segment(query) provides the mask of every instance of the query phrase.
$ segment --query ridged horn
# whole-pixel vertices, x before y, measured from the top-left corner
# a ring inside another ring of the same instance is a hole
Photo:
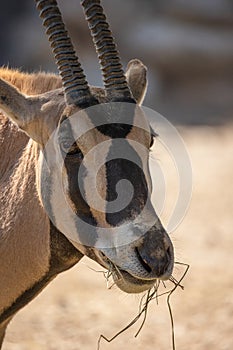
[[[67,105],[74,104],[79,105],[86,102],[90,99],[92,99],[91,93],[82,68],[76,55],[73,45],[65,27],[60,10],[59,9],[56,0],[35,0],[37,8],[40,12],[40,16],[43,20],[43,24],[46,29],[46,33],[50,43],[63,84]]]
[[[133,99],[124,74],[117,49],[104,13],[103,14],[103,9],[100,3],[100,0],[81,0],[84,11],[92,36],[93,41],[95,45],[99,60],[103,76],[103,80],[107,95],[111,100],[119,100],[124,101],[128,100],[134,101]]]

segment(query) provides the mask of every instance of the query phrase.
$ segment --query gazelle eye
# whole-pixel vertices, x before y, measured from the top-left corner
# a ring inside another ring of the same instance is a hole
[[[61,149],[66,155],[67,156],[78,156],[79,158],[83,158],[83,155],[80,149],[77,145],[76,142],[73,143],[67,140],[63,141],[62,141],[60,145]]]

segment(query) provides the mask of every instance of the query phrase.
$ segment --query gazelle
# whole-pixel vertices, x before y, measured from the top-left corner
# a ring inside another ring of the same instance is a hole
[[[119,288],[128,293],[138,293],[151,288],[157,279],[168,279],[172,272],[174,260],[172,243],[156,214],[150,202],[151,187],[148,160],[149,150],[153,139],[147,119],[137,106],[141,104],[146,90],[146,67],[138,60],[132,60],[128,65],[125,77],[118,54],[99,0],[85,0],[81,1],[98,55],[103,76],[104,88],[98,88],[89,86],[64,25],[56,0],[36,0],[37,5],[50,41],[59,71],[59,76],[41,73],[35,74],[27,74],[2,68],[0,72],[0,134],[0,197],[1,201],[0,246],[0,347],[3,340],[6,328],[15,313],[33,299],[57,274],[70,268],[86,255],[111,271],[114,279]],[[124,178],[134,186],[134,192],[130,202],[125,208],[116,212],[101,211],[91,206],[92,189],[87,182],[88,176],[96,177],[97,191],[108,204],[117,197],[116,185]],[[126,244],[118,244],[113,242],[111,246],[103,248],[97,245],[99,228],[109,231],[116,228],[121,229],[125,223],[129,224],[127,235],[137,231],[136,237]],[[91,232],[84,232],[75,225],[65,208],[65,203],[56,186],[59,168],[56,164],[56,159],[64,159],[61,176],[64,194],[75,215],[92,228]],[[141,169],[136,165],[124,158],[109,159],[109,153],[117,151],[114,139],[123,139],[124,153],[130,151],[142,165]],[[89,151],[105,141],[104,154],[94,156],[103,156],[105,160],[97,175],[95,164],[85,161]],[[63,124],[69,125],[72,116],[82,111],[82,118],[76,122],[77,129],[92,125],[87,132],[76,140]],[[95,125],[93,113],[88,112],[89,108],[97,108],[109,104],[111,118],[108,122],[103,108],[102,125]],[[154,220],[154,224],[144,233],[146,224],[140,218],[140,214],[147,202],[146,218]],[[47,167],[47,142],[52,142],[54,166]],[[77,230],[78,241],[72,240],[63,227],[68,224]],[[124,104],[132,106],[131,124],[124,122]],[[79,170],[82,165],[85,169],[81,179],[85,192],[83,198],[78,177]],[[140,143],[146,151],[138,154],[133,142]],[[90,235],[94,242],[92,246],[86,244],[85,235]],[[139,116],[142,127],[138,127],[136,121]]]

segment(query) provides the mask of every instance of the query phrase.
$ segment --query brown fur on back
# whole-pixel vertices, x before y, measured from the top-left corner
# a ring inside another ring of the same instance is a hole
[[[42,72],[29,74],[21,72],[18,70],[13,70],[6,68],[0,68],[0,78],[4,79],[16,87],[20,91],[25,94],[30,95],[35,95],[39,94],[59,88],[63,85],[59,76],[55,74]]]

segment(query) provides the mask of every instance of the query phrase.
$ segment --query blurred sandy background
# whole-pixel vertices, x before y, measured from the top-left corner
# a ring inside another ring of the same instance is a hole
[[[232,43],[233,21],[233,3],[229,0],[184,1],[180,0],[169,1],[105,0],[104,4],[125,65],[131,57],[139,57],[149,68],[149,90],[145,105],[158,111],[175,124],[184,139],[192,161],[194,181],[193,195],[189,210],[180,226],[171,235],[175,248],[177,261],[187,262],[191,265],[189,273],[184,282],[185,290],[177,290],[171,299],[175,325],[177,350],[231,350],[233,346],[233,301],[232,297],[233,239],[233,97],[233,47]],[[2,350],[96,350],[98,337],[102,333],[108,337],[112,336],[132,320],[137,313],[140,296],[126,295],[114,287],[108,291],[103,275],[92,271],[89,267],[99,270],[99,266],[85,258],[79,265],[58,277],[45,291],[15,317],[8,330]],[[30,71],[42,70],[56,70],[32,1],[25,0],[17,1],[9,0],[1,4],[0,23],[0,63]],[[146,323],[137,339],[133,338],[140,324],[138,323],[111,343],[101,342],[101,349],[125,349],[166,350],[171,349],[171,331],[166,298],[160,298],[158,307],[155,301],[150,304]],[[100,74],[96,72],[97,62],[89,41],[86,26],[77,0],[67,0],[60,3],[76,45],[80,48],[80,55],[91,83],[100,85]],[[169,185],[166,204],[170,208],[177,189],[173,182],[173,177],[159,148],[155,145],[153,155],[168,171]],[[175,267],[175,278],[181,276],[183,269]],[[166,221],[169,210],[165,208],[162,218]]]

